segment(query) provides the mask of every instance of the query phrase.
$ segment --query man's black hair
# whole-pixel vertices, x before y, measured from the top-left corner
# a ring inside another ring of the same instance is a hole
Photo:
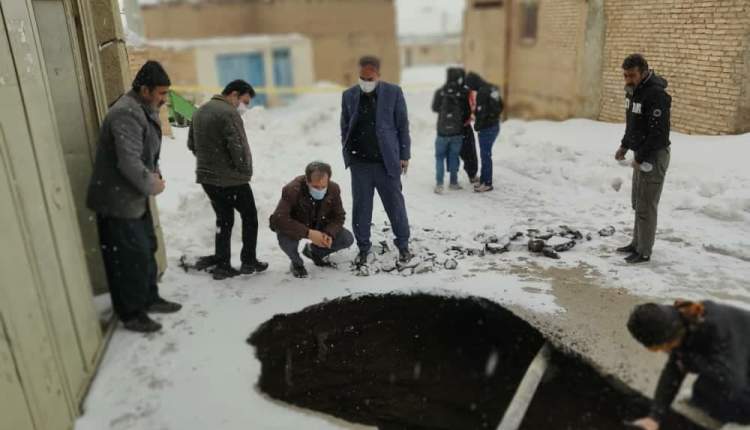
[[[646,347],[650,347],[662,345],[668,343],[677,339],[685,332],[686,326],[678,310],[673,306],[654,304],[656,303],[647,303],[635,307],[630,316],[627,325],[628,329],[633,337]]]
[[[238,94],[238,96],[242,96],[246,94],[249,94],[251,98],[255,98],[256,93],[254,89],[250,84],[243,80],[238,79],[228,83],[222,92],[222,95],[226,96],[236,91]]]
[[[649,66],[647,61],[643,55],[636,53],[628,56],[624,61],[622,65],[623,70],[629,70],[634,68],[638,68],[640,72],[645,72],[649,70]]]
[[[320,174],[326,174],[330,180],[332,174],[332,170],[330,165],[326,163],[318,161],[315,161],[310,163],[306,166],[305,173],[308,182],[312,181],[312,176],[317,173]]]
[[[170,86],[171,82],[167,73],[160,63],[149,59],[140,69],[137,73],[132,83],[132,88],[137,92],[139,92],[142,86],[146,86],[151,92],[156,86]]]
[[[359,59],[359,64],[360,68],[367,67],[365,66],[370,66],[374,67],[377,71],[380,71],[380,68],[381,62],[379,58],[374,56],[364,56]]]

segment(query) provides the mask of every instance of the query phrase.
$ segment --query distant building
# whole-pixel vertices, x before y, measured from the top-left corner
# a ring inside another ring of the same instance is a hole
[[[183,40],[149,40],[138,46],[129,48],[134,72],[147,59],[158,59],[169,72],[173,83],[177,88],[184,87],[183,93],[193,95],[198,104],[217,92],[233,79],[245,79],[259,91],[254,104],[273,106],[294,96],[294,88],[311,87],[314,83],[312,44],[307,37],[297,34],[286,35],[253,35]]]
[[[680,132],[704,134],[730,134],[750,131],[750,6],[747,0],[720,0],[698,2],[659,0],[467,0],[462,51],[464,64],[503,86],[509,113],[518,117],[563,119],[577,117],[619,122],[624,121],[622,61],[629,53],[644,53],[653,69],[670,81],[669,90],[673,97],[672,124]]]
[[[250,0],[225,0],[219,1],[196,0],[160,2],[144,5],[141,10],[146,38],[150,40],[177,39],[193,40],[220,37],[234,37],[252,34],[263,35],[299,33],[309,38],[312,47],[313,77],[316,81],[328,81],[344,85],[351,85],[357,82],[357,61],[360,56],[369,54],[381,57],[383,79],[395,82],[400,80],[400,64],[396,34],[395,9],[394,0],[276,0],[272,1]]]
[[[436,35],[414,36],[403,36],[399,38],[399,45],[402,67],[408,67],[430,65],[456,64],[461,62],[461,34],[453,35]]]

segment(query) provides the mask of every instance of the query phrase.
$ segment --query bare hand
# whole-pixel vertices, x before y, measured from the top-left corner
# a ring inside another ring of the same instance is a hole
[[[327,248],[326,243],[326,239],[327,235],[319,231],[315,230],[309,230],[308,239],[316,246],[323,248]]]
[[[631,165],[632,165],[633,168],[637,170],[640,170],[641,164],[634,160]]]
[[[166,184],[159,173],[154,173],[152,174],[154,181],[154,183],[152,193],[154,195],[159,195],[165,190]]]
[[[404,175],[407,173],[409,165],[409,160],[401,160],[401,170]]]
[[[615,158],[617,161],[621,161],[624,160],[628,150],[625,148],[621,147],[616,151]]]
[[[332,245],[333,239],[332,237],[326,234],[323,234],[324,238],[324,245],[326,245],[322,248],[330,249]]]
[[[644,430],[659,430],[660,424],[653,419],[648,417],[633,421],[632,425],[639,427]]]

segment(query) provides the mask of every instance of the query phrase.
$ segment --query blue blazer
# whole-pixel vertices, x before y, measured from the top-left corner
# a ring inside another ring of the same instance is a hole
[[[410,160],[410,152],[411,142],[409,132],[409,122],[405,99],[401,88],[396,85],[380,81],[376,89],[377,95],[376,130],[379,146],[388,176],[399,177],[401,173],[400,160]],[[358,109],[361,94],[361,90],[358,85],[345,90],[342,96],[341,133],[343,155],[346,167],[351,165],[351,157],[347,149],[350,136],[358,118]]]

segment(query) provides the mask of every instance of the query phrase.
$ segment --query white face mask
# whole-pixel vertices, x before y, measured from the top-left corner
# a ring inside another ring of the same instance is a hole
[[[377,88],[378,82],[379,81],[364,81],[363,79],[359,78],[359,85],[362,91],[366,93],[371,93]]]
[[[243,115],[249,110],[249,105],[242,102],[240,102],[237,108],[238,111],[241,117]]]

